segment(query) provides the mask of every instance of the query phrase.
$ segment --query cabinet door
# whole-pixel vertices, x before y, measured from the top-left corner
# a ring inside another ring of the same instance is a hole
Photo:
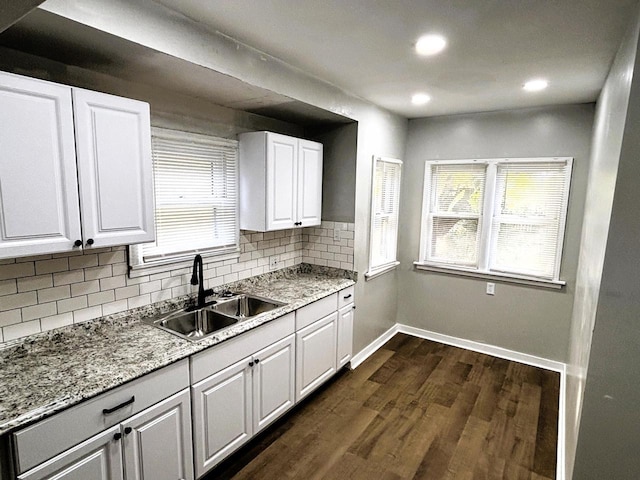
[[[321,221],[322,189],[323,157],[323,147],[320,143],[304,140],[299,140],[298,157],[298,203],[297,207],[298,211],[297,220],[304,227],[314,225],[320,225]]]
[[[225,369],[195,384],[192,388],[194,445],[196,477],[200,477],[240,446],[251,438],[252,432],[252,405],[250,356]]]
[[[18,476],[18,480],[42,480],[46,479],[55,480],[123,480],[123,474],[121,448],[121,441],[114,436],[120,432],[120,427],[116,426],[104,431],[84,442],[66,451],[46,462]]]
[[[73,89],[80,195],[84,241],[93,240],[92,247],[100,247],[154,241],[154,208],[149,105],[138,101],[80,89]]]
[[[336,372],[336,331],[337,311],[330,315],[312,324],[296,333],[296,402],[304,397],[330,377]]]
[[[354,308],[353,303],[339,309],[337,323],[337,368],[339,369],[348,363],[352,356],[353,321],[354,317]]]
[[[162,480],[193,480],[193,463],[189,388],[178,393],[128,419],[122,425],[125,467],[125,476],[127,480],[143,480],[147,479]]]
[[[267,230],[274,230],[292,228],[297,221],[297,213],[296,208],[298,184],[297,157],[298,140],[288,136],[271,133],[267,133],[267,139],[266,143],[267,153],[266,205],[267,209]],[[259,209],[259,204],[254,207]]]
[[[0,258],[67,251],[72,250],[74,242],[81,238],[72,106],[70,87],[0,72]]]
[[[295,335],[292,334],[284,339],[254,354],[253,381],[253,433],[255,434],[272,422],[294,405],[295,401]]]

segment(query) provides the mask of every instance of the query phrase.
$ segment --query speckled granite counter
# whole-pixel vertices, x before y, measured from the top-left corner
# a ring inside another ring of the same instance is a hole
[[[146,324],[140,319],[183,307],[193,301],[186,297],[132,310],[93,321],[31,336],[0,346],[0,435],[13,431],[146,374],[247,331],[305,305],[354,284],[354,277],[351,272],[302,264],[297,266],[222,286],[229,289],[271,298],[283,302],[287,305],[235,325],[198,342],[190,342]]]

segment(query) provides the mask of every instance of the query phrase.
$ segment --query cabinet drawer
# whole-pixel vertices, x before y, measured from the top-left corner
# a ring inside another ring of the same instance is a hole
[[[109,391],[15,433],[14,437],[15,454],[18,472],[23,472],[68,449],[88,438],[114,425],[152,405],[187,387],[189,383],[188,359],[178,362]],[[122,404],[122,408],[115,408]]]
[[[341,290],[338,294],[338,310],[345,306],[354,302],[355,286],[351,286]]]
[[[199,353],[191,357],[191,384],[194,384],[238,361],[254,352],[274,343],[295,332],[295,314],[292,312],[284,316],[248,332],[244,333],[221,344]]]
[[[302,329],[337,310],[338,294],[336,293],[314,302],[296,311],[296,330]]]

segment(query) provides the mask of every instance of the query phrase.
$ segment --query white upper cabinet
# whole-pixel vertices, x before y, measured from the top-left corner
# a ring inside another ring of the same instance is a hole
[[[73,249],[112,246],[150,241],[154,239],[152,168],[148,104],[115,96],[92,92],[12,74],[0,72],[0,196],[0,258],[6,258],[69,251]]]
[[[240,229],[264,231],[319,225],[321,220],[323,148],[320,143],[269,132],[251,132],[240,135]]]
[[[84,240],[93,239],[93,246],[98,247],[154,241],[153,184],[150,135],[150,118],[149,105],[143,102],[81,89],[73,89],[73,99],[75,119],[79,186]]]
[[[0,72],[0,258],[14,257],[23,255],[49,253],[72,250],[75,241],[81,238],[71,91],[68,87]]]

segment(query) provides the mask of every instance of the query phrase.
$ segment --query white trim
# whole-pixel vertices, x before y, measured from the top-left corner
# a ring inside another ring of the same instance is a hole
[[[238,259],[240,256],[240,252],[236,251],[223,254],[217,254],[214,252],[202,252],[194,251],[179,257],[170,257],[164,260],[136,265],[129,264],[129,278],[135,278],[157,273],[161,273],[183,268],[191,268],[195,254],[200,253],[203,259],[205,265],[209,263],[220,262],[227,260]],[[131,255],[131,249],[133,245],[129,246],[129,255]]]
[[[355,369],[380,348],[398,332],[398,324],[394,324],[393,326],[364,348],[357,354],[353,356],[350,362],[350,369]]]
[[[556,480],[566,480],[565,464],[566,452],[566,376],[567,364],[491,345],[442,334],[397,323],[390,328],[358,353],[351,358],[350,368],[355,369],[380,348],[397,333],[402,333],[477,352],[508,360],[533,366],[560,373],[559,407],[558,412],[557,460],[556,473]]]
[[[502,281],[506,283],[512,283],[540,287],[554,289],[560,289],[566,285],[566,282],[562,280],[546,280],[499,272],[486,272],[475,270],[468,270],[461,267],[431,265],[426,263],[415,261],[414,265],[416,269],[421,270],[439,273],[457,275],[475,278]]]
[[[566,366],[564,363],[555,361],[532,355],[515,351],[492,345],[451,336],[418,328],[396,323],[398,333],[403,333],[414,336],[461,348],[524,364],[558,372],[563,372]]]
[[[394,262],[390,263],[370,270],[364,274],[365,278],[365,282],[371,280],[379,276],[389,272],[395,269],[400,263],[398,260]]]

